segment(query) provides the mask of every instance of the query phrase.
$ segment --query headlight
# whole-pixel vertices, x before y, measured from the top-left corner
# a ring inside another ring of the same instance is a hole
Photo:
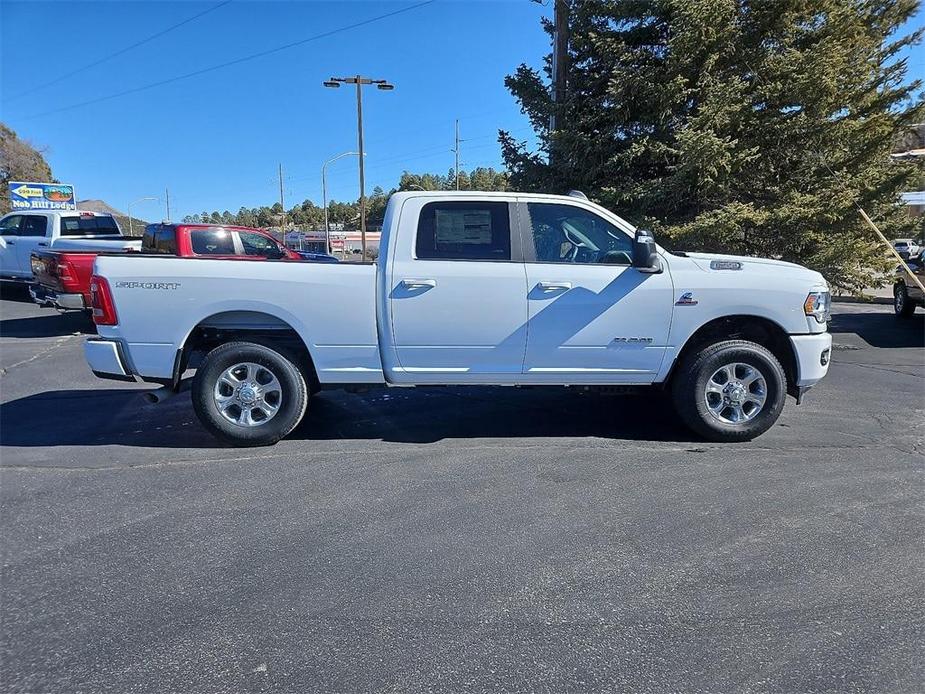
[[[830,315],[831,296],[829,291],[815,291],[809,293],[804,303],[804,313],[808,316],[813,316],[818,323],[825,323],[828,319]]]

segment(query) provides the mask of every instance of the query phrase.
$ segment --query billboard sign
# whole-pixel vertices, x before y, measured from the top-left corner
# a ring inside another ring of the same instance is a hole
[[[65,184],[10,181],[8,184],[10,200],[12,210],[76,210],[77,208],[74,186]]]

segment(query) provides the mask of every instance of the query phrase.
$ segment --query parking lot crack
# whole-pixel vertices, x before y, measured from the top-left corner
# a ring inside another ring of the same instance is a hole
[[[80,337],[79,333],[57,338],[54,343],[46,348],[37,352],[30,357],[0,370],[0,379],[12,370],[18,367],[23,366],[50,354],[66,344],[75,337]]]

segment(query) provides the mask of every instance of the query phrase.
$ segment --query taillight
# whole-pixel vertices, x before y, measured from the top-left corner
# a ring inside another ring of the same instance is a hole
[[[58,259],[57,264],[58,278],[64,282],[71,282],[75,277],[72,267],[68,261],[63,259]]]
[[[117,325],[117,317],[110,287],[108,281],[104,278],[93,274],[90,285],[91,304],[94,323],[98,325]]]

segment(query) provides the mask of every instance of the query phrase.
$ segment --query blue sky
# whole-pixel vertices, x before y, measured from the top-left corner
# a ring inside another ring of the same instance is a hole
[[[2,120],[34,144],[48,148],[47,157],[57,178],[76,186],[79,198],[100,198],[125,211],[128,202],[146,196],[161,196],[169,185],[173,216],[273,203],[278,200],[277,165],[283,163],[286,207],[308,198],[321,203],[321,162],[339,153],[357,149],[355,93],[350,86],[327,90],[321,83],[333,75],[358,73],[394,82],[395,91],[364,90],[367,186],[393,187],[404,169],[445,173],[453,166],[454,118],[461,119],[461,168],[501,164],[496,130],[502,126],[528,138],[527,121],[502,83],[521,61],[538,66],[549,42],[538,21],[550,8],[526,0],[467,2],[444,0],[274,54],[160,87],[53,114],[35,115],[186,73],[412,6],[416,2],[251,2],[235,0],[147,44],[49,87],[15,99],[18,95],[218,4],[214,2],[0,2]],[[328,167],[329,197],[353,200],[358,194],[356,158],[345,158]],[[143,203],[132,209],[140,217],[158,216],[156,203]]]
[[[277,165],[283,163],[286,207],[308,198],[321,202],[320,166],[325,159],[356,148],[355,98],[352,88],[324,89],[320,83],[333,75],[362,74],[395,82],[395,92],[364,91],[368,188],[394,186],[403,169],[444,173],[453,165],[453,119],[461,119],[461,168],[501,165],[496,135],[499,126],[527,139],[531,129],[502,82],[522,61],[539,68],[549,45],[539,17],[551,14],[551,0],[542,5],[528,0],[442,0],[269,55],[187,79],[76,108],[66,108],[294,42],[416,5],[420,0],[405,2],[260,2],[243,0],[199,2],[16,2],[0,1],[0,118],[22,136],[43,148],[57,178],[76,185],[79,198],[99,198],[124,211],[131,200],[162,194],[169,186],[173,216],[273,203],[278,199]],[[355,159],[346,157],[329,167],[330,198],[353,200],[358,193]],[[53,86],[19,95],[210,9],[216,8],[148,43],[70,77]],[[925,76],[925,52],[920,45],[909,58],[914,75]],[[152,219],[162,215],[157,203],[142,203],[132,210],[138,216]]]

